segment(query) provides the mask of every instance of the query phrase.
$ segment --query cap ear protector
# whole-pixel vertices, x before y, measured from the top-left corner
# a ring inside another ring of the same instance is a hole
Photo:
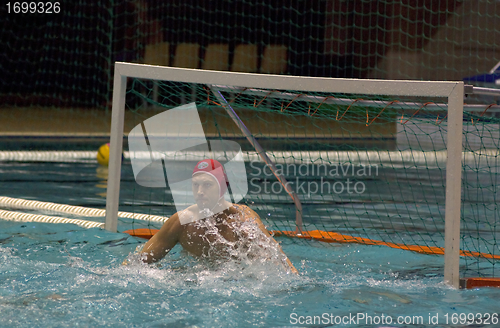
[[[213,177],[217,182],[219,189],[219,198],[222,198],[225,193],[228,189],[229,183],[227,176],[221,163],[216,160],[210,159],[206,159],[197,163],[193,171],[192,177],[196,174],[207,174]]]

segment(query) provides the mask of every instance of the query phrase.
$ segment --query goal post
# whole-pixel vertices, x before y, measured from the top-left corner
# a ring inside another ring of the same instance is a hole
[[[119,193],[120,187],[121,165],[123,149],[124,118],[127,76],[121,72],[118,62],[115,66],[112,105],[112,117],[111,122],[109,159],[108,182],[106,196],[106,210],[105,229],[111,231],[116,232],[117,228],[118,216]]]
[[[307,101],[299,97],[303,94],[315,93],[317,100],[314,107],[308,106],[310,111],[317,110],[330,100],[345,95],[352,98],[351,103],[337,110],[337,119],[331,121],[331,126],[342,119],[341,113],[346,114],[354,104],[362,102],[361,97],[370,99],[376,96],[378,100],[372,101],[383,103],[375,116],[366,109],[366,122],[356,125],[361,130],[376,120],[383,111],[398,102],[390,99],[408,99],[415,102],[419,99],[442,99],[447,108],[446,175],[444,262],[444,279],[446,283],[459,288],[460,227],[462,152],[462,131],[464,82],[413,81],[327,78],[225,72],[123,63],[117,62],[115,66],[112,112],[109,171],[107,195],[105,229],[116,232],[119,205],[120,183],[124,130],[125,104],[127,93],[127,80],[134,79],[156,81],[168,81],[165,83],[182,83],[186,86],[192,85],[206,85],[208,94],[210,86],[223,86],[241,91],[227,92],[229,97],[235,97],[249,89],[267,90],[267,94],[291,90],[296,96],[291,100],[281,101],[281,112],[285,111],[292,102]],[[196,97],[195,92],[186,91],[185,98]],[[264,96],[256,103],[266,102],[272,98]],[[363,135],[360,131],[358,143],[367,143],[363,139]],[[365,155],[369,157],[369,151],[362,151],[357,159]],[[280,132],[272,131],[274,138],[279,138]],[[269,117],[273,117],[274,113],[280,113],[280,109],[270,112]],[[303,151],[312,157],[310,148]],[[263,132],[253,131],[251,126],[249,132],[258,134]],[[319,120],[313,124],[320,126],[323,123]],[[382,126],[381,131],[390,127]],[[313,136],[316,131],[308,131]],[[340,157],[341,151],[334,153]],[[330,142],[327,137],[323,142]],[[297,132],[301,128],[297,124]],[[340,131],[342,135],[348,132]],[[292,198],[288,201],[293,204]],[[245,118],[241,118],[244,124]]]
[[[448,96],[448,121],[447,144],[446,181],[445,225],[445,267],[444,276],[445,282],[458,289],[460,283],[459,270],[460,242],[461,194],[462,182],[461,184],[462,162],[462,134],[464,87],[463,83],[457,83]]]

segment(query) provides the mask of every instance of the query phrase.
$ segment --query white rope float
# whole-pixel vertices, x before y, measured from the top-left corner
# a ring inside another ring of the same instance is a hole
[[[90,217],[106,217],[106,210],[92,208],[47,202],[6,197],[0,197],[0,207],[4,207],[25,209],[44,210]],[[118,216],[122,218],[126,218],[138,220],[161,222],[164,222],[169,218],[165,217],[146,214],[124,212],[118,212]]]
[[[0,151],[0,161],[19,161],[40,162],[38,161],[47,162],[71,162],[85,160],[95,160],[97,155],[97,151]]]
[[[380,164],[398,166],[408,166],[413,167],[423,165],[445,165],[447,156],[446,150],[433,151],[411,150],[386,150],[374,151],[368,150],[366,151],[267,151],[268,155],[272,157],[274,162],[278,164],[327,164],[332,165],[346,163],[354,165],[376,165]],[[63,162],[96,161],[97,152],[92,151],[0,151],[0,161],[27,162]],[[123,154],[125,159],[130,159],[131,155],[137,158],[169,159],[178,160],[199,160],[207,156],[204,152],[192,152],[188,154],[180,154],[176,152],[132,152],[125,151]],[[492,149],[482,149],[474,152],[465,150],[462,154],[464,163],[475,163],[479,156],[494,158],[500,156],[500,152],[496,147]],[[249,151],[244,151],[242,158],[245,162],[262,162],[258,153]],[[226,152],[211,152],[210,154],[216,157],[224,157]]]
[[[64,223],[75,224],[81,226],[85,228],[96,228],[94,227],[104,228],[104,223],[101,223],[92,221],[76,219],[72,219],[60,217],[32,214],[15,212],[3,210],[0,210],[0,218],[8,221],[23,222],[31,222],[54,223]]]

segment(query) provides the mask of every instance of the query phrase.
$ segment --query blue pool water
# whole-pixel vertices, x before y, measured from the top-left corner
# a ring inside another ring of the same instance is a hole
[[[84,229],[69,225],[56,225],[37,223],[14,223],[0,222],[1,229],[0,242],[0,308],[1,312],[0,325],[6,327],[93,327],[97,326],[118,327],[203,327],[298,326],[299,317],[331,315],[342,317],[364,315],[395,318],[402,316],[421,317],[428,323],[428,317],[438,315],[443,326],[446,315],[466,313],[497,313],[499,291],[495,289],[469,290],[453,290],[442,283],[442,257],[416,254],[377,246],[345,245],[324,247],[320,242],[291,243],[289,239],[280,239],[284,250],[299,270],[300,276],[290,276],[276,268],[263,266],[249,267],[242,271],[234,262],[218,269],[210,269],[185,255],[178,246],[160,263],[160,267],[135,264],[121,267],[122,260],[137,247],[140,241],[127,235],[112,233],[97,229]],[[354,325],[350,324],[344,326],[384,327],[361,320]],[[315,327],[330,326],[323,322]]]
[[[0,220],[0,327],[7,327],[252,327],[331,326],[340,320],[347,327],[428,327],[459,326],[467,323],[465,315],[473,314],[476,322],[480,319],[491,324],[479,324],[474,327],[493,327],[498,310],[499,289],[488,288],[473,290],[454,290],[443,284],[443,257],[419,254],[386,247],[349,244],[326,245],[322,242],[277,238],[285,252],[300,272],[298,276],[290,275],[275,266],[256,263],[246,266],[231,262],[217,268],[209,267],[185,254],[178,245],[160,264],[149,266],[136,263],[123,267],[120,263],[145,241],[120,233],[112,233],[98,229],[86,229],[66,224],[20,223]],[[103,208],[105,203],[98,166],[92,163],[1,163],[2,179],[0,190],[4,196]],[[122,198],[121,210],[133,210],[138,206],[129,202],[128,190]]]

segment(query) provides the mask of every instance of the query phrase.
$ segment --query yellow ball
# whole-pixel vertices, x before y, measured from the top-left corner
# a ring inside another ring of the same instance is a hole
[[[104,166],[108,166],[109,164],[109,143],[108,143],[101,146],[100,147],[97,154],[97,160],[100,165]]]

